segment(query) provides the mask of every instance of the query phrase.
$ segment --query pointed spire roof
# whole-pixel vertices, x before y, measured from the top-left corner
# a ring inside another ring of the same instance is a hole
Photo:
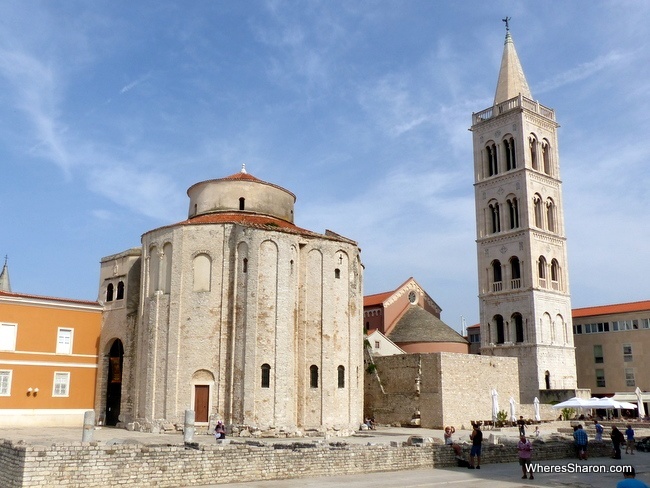
[[[5,256],[5,260],[3,268],[0,274],[0,291],[11,292],[11,288],[8,269],[7,260],[7,256]]]
[[[511,36],[507,22],[506,23],[506,34],[504,46],[494,103],[496,105],[512,98],[516,97],[520,94],[532,100],[532,96],[527,82]]]

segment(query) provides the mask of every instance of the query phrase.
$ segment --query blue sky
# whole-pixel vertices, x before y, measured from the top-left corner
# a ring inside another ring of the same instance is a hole
[[[412,275],[443,309],[442,320],[458,329],[463,315],[469,326],[478,321],[471,115],[492,105],[505,33],[502,17],[511,16],[511,32],[534,98],[557,112],[572,304],[579,307],[648,299],[650,269],[649,122],[650,106],[650,2],[598,1],[541,2],[535,1],[177,1],[136,1],[0,2],[0,134],[1,200],[0,253],[8,256],[13,292],[96,300],[100,258],[139,245],[142,232],[187,218],[187,188],[196,182],[235,174],[245,163],[249,173],[296,193],[295,224],[320,233],[328,229],[356,240],[362,249],[366,294],[392,290]]]

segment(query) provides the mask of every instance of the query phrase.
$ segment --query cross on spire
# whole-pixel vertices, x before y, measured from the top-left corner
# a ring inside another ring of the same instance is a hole
[[[501,21],[505,22],[506,28],[507,33],[509,30],[509,22],[511,19],[512,18],[507,16]]]

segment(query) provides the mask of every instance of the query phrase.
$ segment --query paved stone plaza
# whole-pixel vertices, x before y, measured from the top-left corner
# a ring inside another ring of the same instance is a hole
[[[650,484],[650,453],[638,452],[634,456],[623,454],[623,460],[619,461],[608,458],[593,458],[579,464],[573,459],[546,461],[538,463],[551,469],[563,469],[570,472],[539,473],[533,481],[521,479],[520,467],[515,463],[483,464],[481,470],[470,470],[463,468],[419,469],[369,474],[237,483],[229,483],[233,487],[283,488],[301,487],[321,488],[346,485],[350,488],[361,487],[410,487],[465,486],[478,481],[482,488],[528,486],[596,488],[614,487],[622,475],[618,473],[582,473],[586,466],[613,466],[630,463],[636,468],[638,478]],[[81,441],[82,428],[17,428],[13,429],[0,429],[0,438],[33,445],[48,445]],[[392,442],[405,442],[412,434],[442,440],[442,431],[433,429],[381,427],[374,431],[362,432],[350,437],[329,438],[352,444],[388,444]],[[183,433],[152,434],[113,428],[98,428],[94,433],[94,441],[100,444],[138,443],[143,444],[183,444]],[[569,424],[564,422],[554,422],[541,425],[542,438],[548,438]],[[491,434],[514,439],[518,436],[516,427],[484,432],[487,443]],[[200,444],[215,444],[211,435],[196,435],[194,440]],[[455,439],[461,443],[469,441],[469,431],[457,431]],[[295,442],[296,439],[274,439],[258,439],[268,443]],[[650,435],[650,429],[637,429],[637,437]],[[218,478],[219,466],[215,465],[215,474]],[[303,441],[317,440],[320,438],[304,438]],[[216,484],[202,487],[224,486]],[[240,442],[245,439],[233,439]]]

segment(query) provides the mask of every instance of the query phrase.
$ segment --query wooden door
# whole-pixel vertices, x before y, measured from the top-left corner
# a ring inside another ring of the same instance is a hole
[[[195,413],[195,422],[208,422],[209,412],[209,385],[195,385],[195,403],[194,407]]]

